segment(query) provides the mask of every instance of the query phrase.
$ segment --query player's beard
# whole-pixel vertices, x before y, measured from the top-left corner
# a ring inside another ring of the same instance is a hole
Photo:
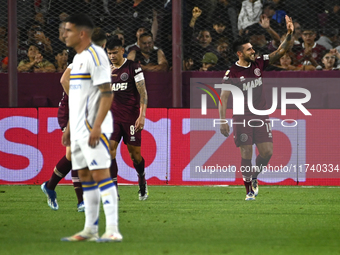
[[[255,62],[255,54],[253,54],[250,56],[244,57],[244,60],[248,62]],[[250,57],[253,56],[253,58]]]

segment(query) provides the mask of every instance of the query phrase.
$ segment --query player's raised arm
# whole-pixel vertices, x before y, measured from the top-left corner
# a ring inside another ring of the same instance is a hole
[[[219,104],[219,112],[220,120],[225,120],[226,116],[227,103],[229,96],[231,92],[230,91],[222,90],[221,93],[220,97],[223,105]],[[220,125],[220,130],[223,135],[227,137],[229,136],[230,130],[228,123],[226,123]],[[222,121],[221,122],[222,124]]]
[[[113,92],[112,92],[110,83],[104,83],[106,84],[98,85],[101,95],[99,106],[96,118],[93,125],[89,139],[89,145],[94,148],[99,142],[101,134],[101,126],[111,106],[113,98]]]
[[[287,34],[285,39],[281,44],[278,49],[270,54],[269,55],[269,63],[272,64],[279,60],[283,55],[287,52],[291,45],[291,43],[293,39],[294,26],[291,18],[286,15],[285,17],[287,30]]]
[[[140,95],[140,114],[138,118],[135,123],[135,131],[138,132],[138,131],[143,129],[144,128],[146,112],[148,99],[147,92],[145,85],[145,80],[143,79],[137,82],[136,83],[136,87]]]

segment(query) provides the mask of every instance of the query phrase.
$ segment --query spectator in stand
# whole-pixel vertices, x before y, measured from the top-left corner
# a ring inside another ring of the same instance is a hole
[[[41,53],[45,56],[44,57],[49,60],[53,62],[54,57],[53,55],[53,51],[50,39],[46,36],[45,35],[40,25],[36,23],[34,23],[29,29],[27,32],[27,40],[22,42],[26,47],[26,49],[32,44],[36,44],[42,47]]]
[[[220,56],[219,61],[218,63],[222,71],[223,70],[228,70],[234,61],[236,57],[233,57],[233,55],[229,46],[229,42],[228,42],[227,38],[220,38],[216,43],[216,49]]]
[[[260,17],[262,13],[262,4],[260,0],[246,0],[242,2],[242,5],[241,10],[238,17],[238,26],[239,34],[242,35],[245,28],[260,21]]]
[[[1,60],[7,56],[8,56],[8,44],[7,35],[7,31],[6,27],[2,26],[0,28],[0,60]]]
[[[188,32],[185,36],[185,41],[190,43],[186,45],[185,56],[191,55],[194,65],[194,70],[199,70],[201,66],[201,61],[205,53],[210,52],[214,53],[215,55],[220,56],[212,44],[212,38],[209,29],[201,29],[198,34],[196,39],[195,32],[195,26],[196,22],[201,15],[203,11],[197,7],[194,7],[192,11],[192,18],[189,24]]]
[[[329,10],[329,14],[328,15],[326,27],[329,28],[339,28],[340,26],[340,0],[334,0],[332,8]]]
[[[294,57],[295,59],[294,53],[290,52],[288,52],[280,58],[280,65],[278,65],[276,66],[284,70],[296,71],[301,70],[302,70],[303,67],[298,67],[294,65]]]
[[[323,69],[321,70],[326,71],[335,70],[339,70],[339,67],[336,66],[336,60],[338,60],[340,59],[340,55],[338,51],[336,49],[332,49],[324,55],[322,59]]]
[[[330,50],[334,48],[336,46],[338,38],[338,33],[336,29],[332,29],[328,28],[330,29],[322,29],[322,31],[320,33],[320,37],[316,42],[316,43],[325,47],[327,49],[325,50]]]
[[[230,37],[231,33],[229,33],[224,22],[224,20],[218,20],[216,19],[213,23],[213,29],[210,33],[212,38],[212,43],[214,44],[221,38],[226,37],[226,38]]]
[[[1,64],[1,70],[0,68],[1,72],[7,72],[8,70],[8,57],[4,57],[6,58],[2,59]]]
[[[143,71],[167,71],[168,69],[168,63],[165,56],[163,51],[160,49],[155,50],[154,45],[153,38],[151,33],[145,33],[141,35],[140,36],[140,50],[138,51],[133,50],[129,53],[127,58],[130,60],[137,62],[141,65]]]
[[[142,0],[132,0],[130,1],[121,1],[120,5],[124,6],[123,10],[125,10],[123,14],[125,18],[118,22],[118,27],[122,29],[125,33],[125,39],[130,45],[134,40],[134,33],[139,27],[143,26],[148,30],[152,32],[155,41],[157,37],[158,27],[158,17],[157,8],[160,1]]]
[[[152,32],[143,26],[141,26],[137,29],[136,34],[137,41],[133,44],[129,44],[131,45],[126,46],[125,51],[128,53],[133,50],[138,51],[136,50],[140,50],[140,35],[146,33],[150,33]]]
[[[202,62],[201,60],[202,65],[199,71],[217,71],[220,70],[216,68],[217,62],[218,62],[218,58],[214,53],[208,52],[203,57]]]
[[[321,45],[320,45],[315,42],[316,34],[315,29],[305,28],[303,29],[302,30],[302,35],[303,43],[299,46],[294,46],[293,48],[293,53],[294,51],[294,47],[299,47],[302,49],[294,52],[296,52],[296,57],[299,65],[308,66],[310,66],[305,68],[312,68],[311,65],[317,69],[322,69],[321,65],[322,63],[321,61],[326,51],[326,48]]]
[[[228,36],[227,36],[231,42],[236,39],[238,35],[237,22],[237,13],[233,5],[232,5],[230,0],[218,0],[215,10],[213,13],[212,17],[213,21],[212,23],[214,24],[215,20],[219,20],[222,21],[222,19],[226,27],[226,34],[228,34]]]
[[[63,73],[66,69],[68,65],[68,51],[66,47],[66,46],[54,50],[55,56],[55,64],[56,72],[58,72]]]
[[[43,58],[43,56],[39,50],[39,46],[32,44],[28,47],[27,59],[23,60],[19,63],[18,68],[17,68],[19,72],[33,72],[37,73],[46,72],[55,72],[56,70],[53,64],[47,60]]]
[[[294,35],[293,33],[294,41],[294,45],[298,45],[302,43],[303,42],[302,37],[301,25],[300,25],[298,21],[295,20],[293,23],[294,25]]]
[[[259,23],[254,24],[249,27],[248,26],[245,30],[246,35],[249,37],[249,40],[257,54],[261,55],[265,54],[269,54],[277,49],[278,48],[273,45],[280,45],[280,38],[278,34],[271,28],[271,20],[265,15],[261,15],[261,18]],[[271,36],[272,40],[268,42],[266,39],[266,33],[267,33]]]
[[[193,58],[190,56],[186,56],[185,58],[184,56],[183,63],[183,70],[186,71],[190,71],[194,70],[194,65]]]
[[[273,2],[269,2],[263,5],[263,15],[265,15],[270,21],[270,26],[276,33],[281,34],[282,32],[282,28],[280,24],[274,19],[272,18],[274,15],[276,11],[275,10],[275,5]],[[269,38],[268,35],[267,38]]]

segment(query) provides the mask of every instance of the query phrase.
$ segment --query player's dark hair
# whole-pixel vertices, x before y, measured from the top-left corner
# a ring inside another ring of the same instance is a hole
[[[146,32],[142,34],[141,34],[139,38],[140,39],[143,37],[151,37],[153,40],[153,34],[150,32]]]
[[[94,24],[92,20],[88,15],[81,13],[77,14],[75,14],[67,17],[64,21],[67,22],[74,24],[77,27],[85,27],[92,30],[94,29]]]
[[[106,49],[112,50],[113,49],[116,47],[122,47],[122,42],[119,38],[118,40],[118,36],[113,36],[115,37],[110,38],[106,45]]]
[[[239,51],[242,51],[243,48],[242,45],[249,43],[249,38],[244,36],[243,37],[239,37],[233,42],[232,49],[235,54]]]
[[[91,39],[95,45],[99,46],[103,45],[105,40],[107,40],[106,34],[104,30],[102,28],[98,27],[94,28],[91,38]]]

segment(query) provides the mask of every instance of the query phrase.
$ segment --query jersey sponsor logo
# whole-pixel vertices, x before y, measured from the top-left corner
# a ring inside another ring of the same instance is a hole
[[[261,72],[259,68],[255,68],[257,69],[254,69],[254,74],[257,76],[261,76]]]
[[[128,80],[129,76],[128,74],[124,72],[124,73],[121,74],[120,78],[123,82],[124,81]]]
[[[79,67],[79,70],[82,68],[83,64],[82,62]]]
[[[81,89],[82,86],[79,84],[70,84],[70,85],[69,89],[72,90]]]
[[[240,79],[241,83],[243,81],[245,81],[245,77],[243,76],[241,76]]]
[[[122,90],[126,90],[127,88],[128,83],[113,83],[112,86],[112,90],[115,91]]]
[[[142,71],[141,67],[137,68],[139,69],[135,69],[135,73],[137,74],[137,73]]]
[[[262,84],[262,77],[255,79],[251,81],[246,82],[248,83],[243,83],[243,91],[245,91],[249,89],[250,87],[252,88],[256,88],[257,86],[261,86]]]
[[[131,136],[130,139],[131,143],[133,141],[134,143],[135,139],[135,136]]]

